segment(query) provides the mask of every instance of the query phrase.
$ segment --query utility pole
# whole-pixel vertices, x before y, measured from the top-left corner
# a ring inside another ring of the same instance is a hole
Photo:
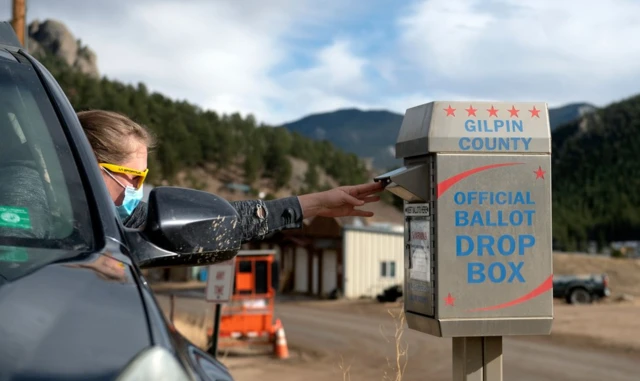
[[[25,0],[12,0],[13,4],[13,11],[12,17],[11,24],[15,32],[20,43],[24,46],[25,42],[26,19],[25,4]]]

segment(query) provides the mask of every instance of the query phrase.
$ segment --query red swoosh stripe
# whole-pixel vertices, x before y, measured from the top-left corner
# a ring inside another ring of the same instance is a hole
[[[470,312],[487,311],[505,308],[525,302],[534,298],[552,289],[553,283],[553,275],[551,275],[537,287],[529,293],[511,301],[493,306],[476,308],[475,309],[467,310]]]
[[[508,166],[518,165],[524,163],[511,162],[513,163],[505,163],[488,165],[471,169],[453,176],[438,183],[437,188],[437,199],[450,188],[457,183],[470,176],[483,171],[496,168]]]

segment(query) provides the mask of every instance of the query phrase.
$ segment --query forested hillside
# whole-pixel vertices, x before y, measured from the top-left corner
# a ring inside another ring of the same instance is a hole
[[[613,240],[636,240],[640,238],[640,96],[636,96],[595,111],[574,122],[561,126],[554,131],[552,140],[553,180],[553,233],[555,241],[560,248],[568,250],[585,250],[587,240],[596,240],[601,246]]]
[[[156,183],[164,179],[171,181],[178,171],[213,163],[217,169],[239,164],[244,172],[244,182],[251,184],[260,177],[272,178],[276,189],[287,187],[291,179],[292,167],[289,157],[301,159],[309,163],[309,169],[306,173],[304,188],[293,190],[303,192],[322,189],[327,185],[319,183],[317,168],[321,169],[341,185],[369,181],[363,162],[356,155],[346,153],[327,141],[315,141],[284,129],[258,125],[253,116],[242,117],[238,114],[222,115],[210,110],[205,111],[190,103],[174,101],[158,93],[150,93],[144,84],[139,84],[135,87],[104,78],[94,78],[71,68],[63,61],[53,56],[38,57],[57,79],[77,111],[88,109],[107,109],[121,112],[148,126],[159,136],[160,145],[150,157],[150,181]]]

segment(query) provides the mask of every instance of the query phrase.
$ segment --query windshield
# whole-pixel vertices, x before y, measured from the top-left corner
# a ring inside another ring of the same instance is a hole
[[[18,62],[6,51],[0,51],[0,274],[6,279],[21,272],[20,268],[32,268],[36,262],[49,262],[64,254],[89,250],[93,246],[90,214],[85,194],[72,154],[57,116],[37,75],[32,67]]]

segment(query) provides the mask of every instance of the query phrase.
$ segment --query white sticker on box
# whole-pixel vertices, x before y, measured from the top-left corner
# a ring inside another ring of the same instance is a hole
[[[430,261],[431,257],[430,246],[430,235],[429,228],[430,224],[428,219],[411,219],[409,223],[410,239],[411,264],[410,273],[410,279],[413,279],[428,282],[431,280],[430,274],[431,270]]]

